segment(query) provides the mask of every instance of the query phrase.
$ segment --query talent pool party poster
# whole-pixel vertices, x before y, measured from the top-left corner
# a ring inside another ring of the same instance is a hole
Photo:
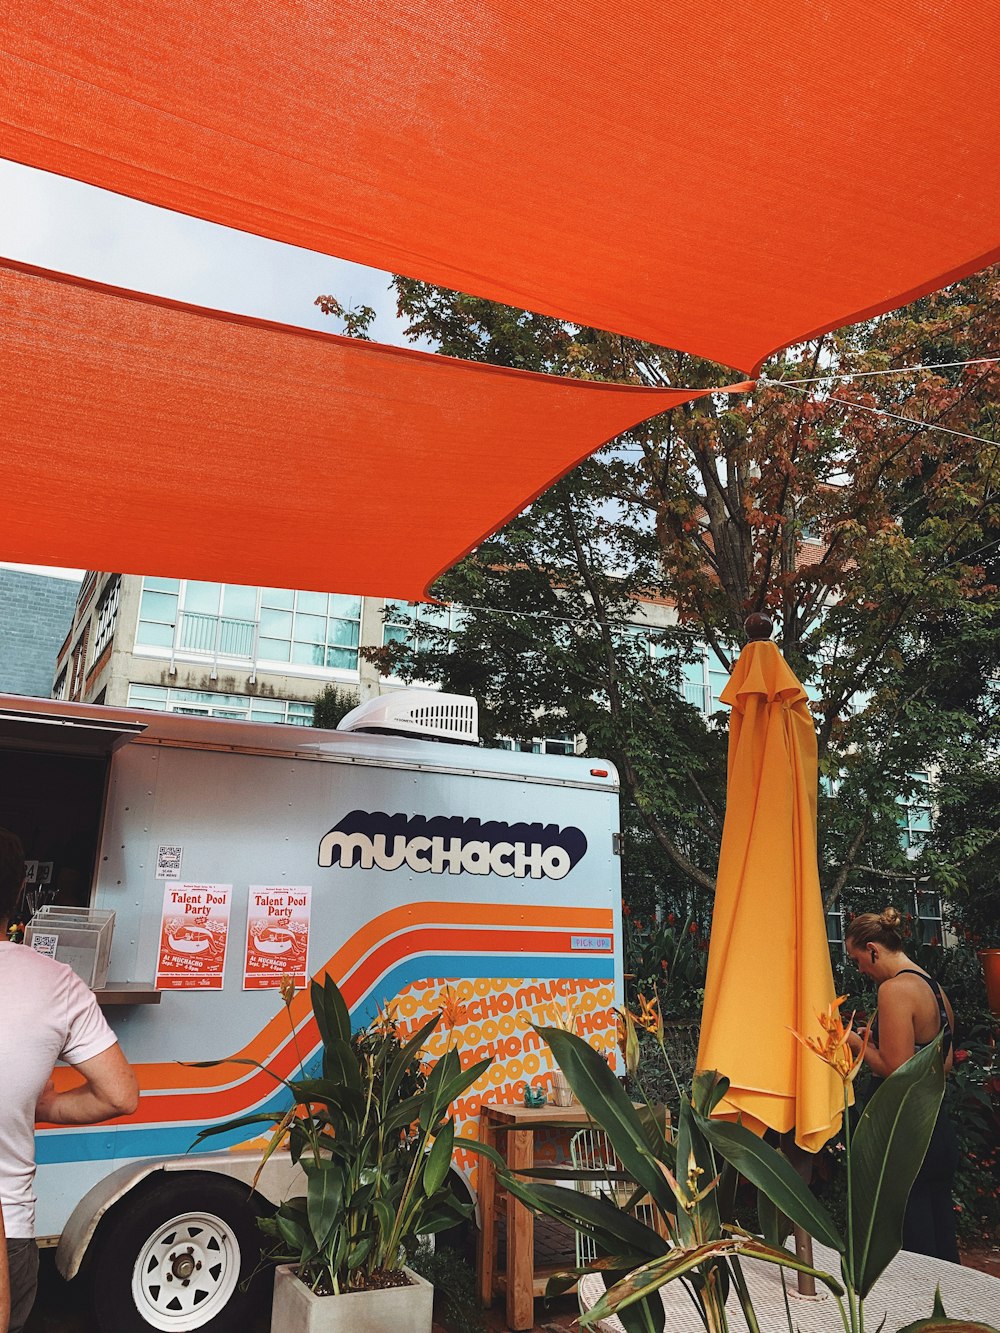
[[[311,886],[257,886],[251,885],[249,891],[243,988],[247,990],[278,988],[284,976],[290,976],[296,988],[304,988],[307,982],[311,900]]]
[[[175,883],[165,886],[155,987],[162,990],[178,989],[222,990],[228,939],[232,885]]]

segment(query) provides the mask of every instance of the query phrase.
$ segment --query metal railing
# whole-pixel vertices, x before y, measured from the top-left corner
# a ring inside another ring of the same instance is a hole
[[[177,653],[202,655],[212,662],[211,679],[217,679],[220,659],[230,662],[246,662],[251,665],[250,680],[255,680],[259,635],[259,621],[183,611],[178,613],[171,648],[170,672],[176,672],[175,660]]]

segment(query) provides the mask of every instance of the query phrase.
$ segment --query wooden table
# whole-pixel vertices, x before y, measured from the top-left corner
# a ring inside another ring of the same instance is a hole
[[[496,1274],[496,1178],[494,1165],[487,1157],[481,1157],[479,1162],[478,1195],[481,1221],[477,1258],[479,1296],[483,1306],[490,1306],[498,1290],[505,1289],[507,1322],[510,1330],[530,1330],[534,1324],[534,1296],[544,1294],[548,1278],[557,1268],[535,1270],[533,1261],[534,1221],[532,1213],[508,1192],[506,1206],[506,1272],[503,1276]],[[480,1113],[480,1140],[501,1152],[512,1170],[530,1169],[534,1162],[534,1136],[538,1129],[566,1127],[571,1129],[590,1126],[593,1122],[581,1105],[528,1108],[513,1104],[483,1104]]]

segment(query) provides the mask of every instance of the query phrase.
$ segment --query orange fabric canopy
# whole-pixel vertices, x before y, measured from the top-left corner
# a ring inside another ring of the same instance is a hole
[[[600,444],[653,415],[708,392],[608,385],[496,368],[213,312],[0,261],[0,364],[4,365],[0,463],[0,545],[5,560],[418,599],[438,574]]]
[[[0,155],[199,217],[509,303],[701,354],[747,370],[789,343],[903,303],[999,258],[1000,84],[987,53],[1000,45],[1000,7],[975,0],[770,0],[766,3],[640,0],[628,5],[548,6],[525,0],[365,0],[230,0],[111,4],[106,0],[9,0],[0,14]]]
[[[807,1036],[824,1037],[817,1018],[836,998],[817,864],[817,740],[805,692],[773,642],[752,642],[745,647],[720,698],[731,707],[726,811],[717,880],[697,1067],[718,1070],[732,1082],[717,1112],[722,1118],[738,1118],[760,1134],[767,1127],[782,1132],[794,1130],[797,1144],[816,1152],[839,1127],[843,1108],[842,1084],[828,1066],[794,1040],[789,1027]]]

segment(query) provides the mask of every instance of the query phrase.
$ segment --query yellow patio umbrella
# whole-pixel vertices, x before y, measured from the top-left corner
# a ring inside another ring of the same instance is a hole
[[[760,1134],[767,1128],[794,1135],[798,1146],[814,1153],[839,1129],[843,1104],[842,1083],[835,1073],[794,1039],[789,1029],[820,1038],[818,1016],[835,998],[817,863],[817,741],[806,693],[775,644],[766,639],[747,643],[720,698],[731,707],[726,811],[716,889],[697,1067],[717,1070],[730,1079],[730,1089],[716,1114],[743,1122]],[[771,632],[767,617],[751,617],[747,629]]]

